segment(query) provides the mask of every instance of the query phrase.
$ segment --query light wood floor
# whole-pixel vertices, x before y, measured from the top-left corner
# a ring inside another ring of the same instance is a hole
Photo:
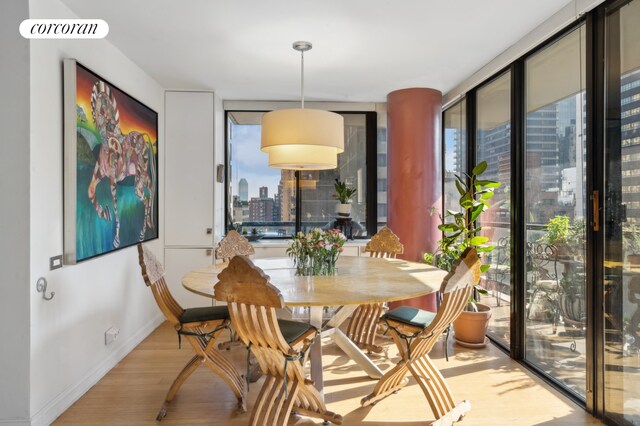
[[[545,384],[493,346],[478,350],[464,349],[452,343],[450,338],[450,362],[445,362],[442,344],[436,344],[432,357],[451,387],[457,402],[467,398],[471,403],[472,409],[462,421],[460,426],[481,425],[594,425],[602,423]],[[57,420],[54,425],[156,425],[155,416],[173,379],[192,355],[192,349],[186,344],[178,351],[176,334],[166,322],[155,331]],[[362,408],[359,404],[360,399],[371,391],[375,382],[368,377],[334,345],[328,342],[324,349],[325,392],[328,408],[344,417],[344,425],[417,425],[424,425],[433,420],[433,416],[417,384],[413,381],[396,395],[392,395],[372,407]],[[170,406],[162,425],[247,425],[249,415],[234,413],[236,401],[222,381],[205,367],[201,367],[187,381]],[[391,341],[382,341],[387,353],[373,358],[377,365],[384,371],[399,360]],[[240,371],[244,371],[246,351],[238,346],[229,352]],[[289,425],[318,425],[322,421],[301,417],[291,417]],[[250,411],[262,381],[251,384],[248,405]]]

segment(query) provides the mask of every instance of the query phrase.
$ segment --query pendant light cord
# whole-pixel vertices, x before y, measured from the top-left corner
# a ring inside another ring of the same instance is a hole
[[[301,53],[301,108],[304,109],[304,52],[310,50],[312,47],[312,43],[305,41],[297,41],[292,44],[293,49]]]
[[[301,53],[301,108],[304,109],[304,50],[302,50]]]

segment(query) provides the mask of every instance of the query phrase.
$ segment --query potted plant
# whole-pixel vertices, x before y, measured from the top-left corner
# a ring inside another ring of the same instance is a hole
[[[568,244],[570,236],[570,230],[571,230],[569,217],[565,215],[559,215],[550,219],[546,225],[546,233],[538,241],[550,245],[556,253],[558,257],[565,257],[571,253]]]
[[[480,253],[487,253],[493,251],[494,246],[488,244],[488,237],[479,235],[482,228],[476,224],[482,213],[490,208],[488,200],[493,197],[495,189],[501,186],[499,182],[490,180],[483,180],[479,178],[485,171],[488,165],[485,160],[473,168],[471,175],[465,175],[465,180],[456,174],[456,186],[460,196],[459,202],[460,210],[454,211],[448,210],[442,220],[442,224],[438,227],[444,234],[443,238],[438,242],[438,247],[435,253],[426,253],[424,257],[427,262],[446,270],[450,270],[453,263],[463,252],[468,247],[473,247]],[[487,340],[485,336],[491,314],[491,307],[477,302],[480,294],[489,294],[477,284],[465,310],[453,324],[455,337],[460,345],[472,347],[481,347],[487,344]],[[484,274],[491,266],[487,264],[483,264],[480,269]]]
[[[555,247],[559,257],[577,256],[583,259],[584,255],[585,234],[586,222],[582,219],[575,219],[572,224],[569,217],[565,215],[558,215],[551,219],[546,225],[546,233],[539,240],[539,242],[546,243]]]
[[[569,222],[569,217],[565,215],[561,215],[551,218],[546,225],[546,233],[543,237],[542,240],[547,243],[558,247],[565,246],[568,240],[570,227]]]
[[[341,181],[336,177],[334,185],[336,194],[332,197],[340,202],[336,207],[336,211],[340,217],[349,217],[351,212],[351,199],[355,194],[357,190],[353,188],[348,187],[345,181]]]
[[[581,336],[586,326],[586,315],[585,286],[585,278],[584,274],[571,270],[563,272],[563,276],[559,282],[560,288],[560,293],[558,299],[559,307],[566,332],[572,334],[576,332]],[[573,351],[575,348],[575,342],[572,346]]]
[[[636,267],[640,266],[640,230],[633,223],[629,228],[628,232],[626,232],[623,239],[627,256],[627,263],[632,267]]]

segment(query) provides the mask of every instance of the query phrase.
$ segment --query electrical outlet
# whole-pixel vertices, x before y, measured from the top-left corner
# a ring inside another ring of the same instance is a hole
[[[58,255],[50,258],[50,270],[54,270],[57,269],[62,268],[63,264],[63,259],[62,255]]]
[[[119,329],[115,327],[110,327],[105,333],[105,345],[108,345],[114,342],[117,338],[119,333]]]

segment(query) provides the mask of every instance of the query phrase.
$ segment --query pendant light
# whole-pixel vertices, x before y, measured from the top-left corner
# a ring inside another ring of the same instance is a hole
[[[312,43],[304,41],[293,42],[293,48],[301,53],[301,109],[292,109],[276,110],[264,114],[262,118],[261,150],[269,155],[268,165],[273,168],[295,170],[314,170],[333,169],[337,167],[337,154],[344,152],[344,121],[342,115],[322,110],[304,108],[304,52],[312,49]]]

